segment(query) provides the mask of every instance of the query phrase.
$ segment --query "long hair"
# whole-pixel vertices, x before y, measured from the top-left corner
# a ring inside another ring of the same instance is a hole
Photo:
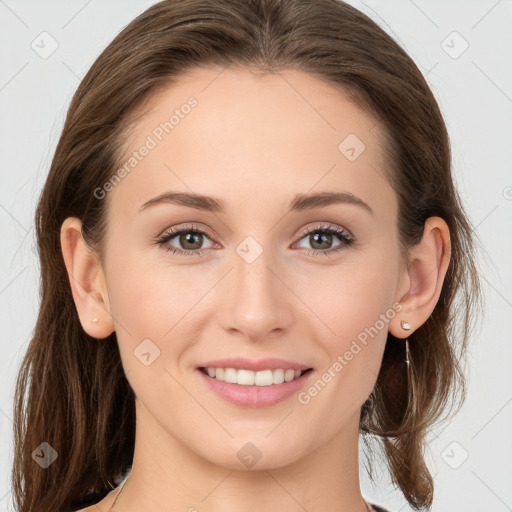
[[[389,165],[385,172],[399,200],[398,227],[400,244],[406,249],[420,241],[426,218],[439,215],[450,226],[451,258],[439,300],[430,318],[410,336],[411,381],[407,382],[404,345],[389,334],[375,388],[361,409],[360,432],[381,442],[392,479],[414,509],[432,506],[434,482],[424,460],[425,436],[429,427],[457,402],[460,408],[466,395],[462,363],[473,313],[481,294],[473,256],[473,232],[453,184],[449,138],[440,109],[421,72],[404,50],[370,18],[340,0],[167,0],[150,7],[122,30],[94,62],[73,96],[35,215],[41,270],[41,303],[36,325],[17,378],[14,409],[14,463],[12,477],[15,504],[19,512],[74,510],[101,500],[132,464],[135,433],[135,396],[123,372],[115,333],[100,342],[84,333],[75,307],[60,245],[60,227],[68,215],[81,218],[87,243],[101,254],[106,226],[105,202],[94,194],[117,170],[127,127],[145,101],[197,65],[240,66],[259,72],[271,73],[288,68],[303,71],[339,87],[385,127]],[[59,457],[46,469],[35,462],[33,451],[47,442]]]

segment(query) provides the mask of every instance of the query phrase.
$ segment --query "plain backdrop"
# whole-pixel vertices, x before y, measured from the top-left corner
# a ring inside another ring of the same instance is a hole
[[[402,45],[421,69],[439,102],[450,132],[455,178],[480,244],[477,256],[486,300],[479,328],[472,333],[467,361],[468,398],[456,418],[429,433],[428,463],[435,480],[434,512],[503,512],[512,510],[512,340],[510,334],[512,326],[512,231],[511,227],[512,199],[512,2],[503,0],[459,1],[406,0],[349,2],[370,16]],[[1,161],[0,214],[1,237],[0,284],[1,317],[0,426],[0,511],[12,510],[10,476],[13,453],[12,436],[12,409],[14,385],[17,371],[33,330],[39,303],[39,264],[34,245],[34,209],[50,165],[72,95],[90,65],[115,35],[133,18],[155,2],[146,0],[104,1],[94,0],[28,1],[0,0],[0,157]],[[364,497],[395,512],[412,510],[391,483],[383,465],[377,467],[377,481],[372,485],[361,464],[361,483]]]

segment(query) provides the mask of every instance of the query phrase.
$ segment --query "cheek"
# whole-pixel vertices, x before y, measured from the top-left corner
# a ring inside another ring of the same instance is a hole
[[[397,276],[392,264],[388,262],[386,257],[377,255],[363,255],[359,258],[355,257],[352,261],[325,269],[320,269],[309,273],[304,272],[300,278],[296,281],[297,285],[294,290],[307,306],[311,308],[318,320],[325,328],[326,335],[324,339],[330,340],[329,344],[342,346],[348,340],[356,338],[359,333],[372,326],[379,320],[381,314],[384,314],[392,307]]]
[[[186,312],[204,291],[197,276],[197,266],[172,265],[154,250],[156,257],[152,254],[148,257],[147,250],[136,251],[126,246],[126,250],[112,251],[110,255],[110,264],[107,272],[108,278],[109,297],[113,315],[130,332],[145,336],[152,335],[157,338],[162,338]]]
[[[158,402],[163,396],[175,403],[184,399],[181,388],[172,377],[175,373],[176,365],[185,350],[191,333],[182,332],[187,322],[187,313],[197,301],[197,297],[205,293],[192,286],[187,286],[187,280],[180,278],[180,272],[168,266],[164,267],[152,264],[136,252],[125,251],[123,258],[114,259],[113,253],[111,261],[119,262],[109,268],[108,276],[109,298],[124,371],[136,395],[146,404],[157,408],[162,405]]]
[[[201,326],[200,317],[207,301],[203,299],[219,279],[215,272],[200,269],[201,265],[172,265],[165,258],[159,257],[157,261],[153,261],[141,252],[126,250],[120,259],[113,253],[110,261],[117,261],[108,268],[108,283],[110,304],[123,362],[127,373],[130,368],[136,370],[137,376],[141,369],[140,361],[136,360],[139,354],[150,352],[150,358],[157,356],[151,364],[152,368],[166,367],[170,370],[180,363],[182,356],[198,337]],[[210,316],[215,315],[215,308],[210,308]]]
[[[142,265],[137,265],[135,261],[126,258],[110,272],[109,287],[109,295],[114,322],[119,323],[115,330],[121,333],[128,331],[133,338],[144,337],[159,337],[172,326],[173,309],[163,280],[165,276],[160,276],[160,279],[155,279],[151,271]]]
[[[362,405],[372,390],[378,375],[387,337],[389,321],[397,315],[397,306],[393,307],[397,273],[391,256],[384,251],[376,251],[372,254],[364,255],[352,264],[346,266],[332,267],[329,276],[316,275],[314,283],[309,279],[302,279],[302,294],[309,290],[306,302],[318,315],[317,325],[321,327],[314,332],[314,338],[327,356],[318,376],[322,382],[310,391],[314,396],[323,385],[328,389],[316,403],[328,408],[330,404],[342,404],[332,419],[344,414],[343,408],[356,408]],[[308,401],[308,395],[303,400]]]

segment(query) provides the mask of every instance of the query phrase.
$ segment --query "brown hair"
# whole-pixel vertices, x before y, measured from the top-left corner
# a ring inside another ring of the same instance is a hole
[[[110,489],[107,482],[116,482],[131,466],[134,448],[135,424],[134,393],[124,375],[115,333],[99,343],[84,332],[75,307],[61,251],[59,235],[62,222],[71,215],[83,220],[83,233],[91,247],[101,253],[106,217],[106,204],[92,192],[105,183],[119,166],[118,158],[129,120],[143,103],[190,68],[209,65],[237,65],[264,72],[292,68],[312,74],[339,87],[383,125],[386,131],[391,165],[386,172],[399,200],[398,228],[401,244],[406,248],[420,241],[426,218],[437,215],[447,221],[451,236],[451,259],[438,303],[429,319],[409,337],[412,382],[407,383],[403,341],[389,336],[376,386],[361,411],[361,433],[375,436],[383,445],[392,478],[414,510],[432,505],[434,483],[424,460],[425,434],[460,390],[459,410],[466,392],[460,358],[465,351],[473,310],[481,295],[473,255],[472,231],[452,182],[449,138],[438,104],[417,66],[401,47],[370,18],[339,0],[169,0],[154,4],[124,28],[95,61],[73,97],[35,216],[42,274],[41,303],[35,331],[22,364],[16,385],[14,416],[15,455],[12,477],[15,502],[19,512],[77,509],[102,499]],[[58,460],[44,470],[32,460],[32,452],[45,440],[58,452]]]

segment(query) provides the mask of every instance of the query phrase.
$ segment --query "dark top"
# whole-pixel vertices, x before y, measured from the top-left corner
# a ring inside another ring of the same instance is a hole
[[[386,509],[379,506],[375,505],[371,503],[368,503],[373,510],[373,511],[378,512],[390,512],[390,511]]]

